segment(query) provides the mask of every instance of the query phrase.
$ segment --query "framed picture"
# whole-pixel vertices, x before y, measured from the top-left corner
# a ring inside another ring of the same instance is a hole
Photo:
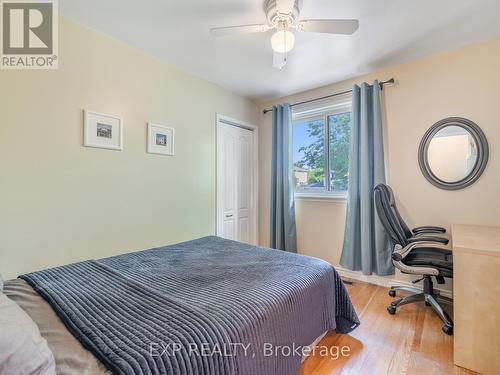
[[[147,151],[148,153],[157,154],[167,155],[174,156],[174,132],[175,132],[173,128],[149,123],[148,126],[148,140]]]
[[[101,148],[115,150],[123,150],[123,127],[121,117],[99,113],[87,110],[84,110],[84,146],[89,147]]]

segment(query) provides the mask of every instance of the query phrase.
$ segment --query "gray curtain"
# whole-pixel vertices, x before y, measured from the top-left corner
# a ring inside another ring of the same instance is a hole
[[[391,250],[388,238],[377,216],[374,205],[373,190],[378,183],[385,183],[385,175],[382,120],[380,98],[380,84],[376,80],[372,86],[364,82],[359,88],[356,84],[353,88],[352,105],[353,117],[349,166],[349,177],[348,202],[344,244],[340,264],[344,267],[351,270],[362,270],[363,274],[368,275],[375,273],[379,275],[386,275],[395,274],[391,259]]]
[[[292,147],[292,115],[290,105],[284,104],[273,107],[272,130],[272,168],[271,183],[270,234],[270,244],[272,248],[293,252],[296,252],[296,230],[294,197]]]

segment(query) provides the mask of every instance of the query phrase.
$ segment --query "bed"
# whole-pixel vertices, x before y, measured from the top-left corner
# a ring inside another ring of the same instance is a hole
[[[302,357],[300,349],[290,353],[282,348],[305,348],[327,331],[335,330],[340,333],[348,333],[360,324],[340,277],[331,265],[318,259],[240,243],[215,237],[207,237],[184,243],[98,260],[92,260],[23,275],[19,279],[5,282],[4,293],[18,304],[36,323],[54,355],[58,374],[191,374],[292,375],[299,369]]]

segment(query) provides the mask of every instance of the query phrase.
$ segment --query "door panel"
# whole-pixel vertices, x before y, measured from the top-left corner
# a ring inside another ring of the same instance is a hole
[[[239,231],[238,236],[239,241],[248,243],[251,238],[251,223],[252,207],[253,175],[252,171],[253,149],[252,145],[253,137],[253,132],[239,128],[238,147],[238,193],[238,219],[239,223],[238,227]]]
[[[251,193],[251,176],[252,178],[251,161],[252,156],[250,145],[252,135],[240,135],[239,140],[239,182],[239,192],[238,209],[247,209],[250,207]]]
[[[230,239],[233,240],[238,240],[238,236],[237,234],[238,232],[236,226],[236,220],[234,220],[234,216],[233,218],[224,220],[224,238]]]
[[[243,217],[238,220],[238,234],[239,236],[238,241],[246,243],[251,243],[250,222],[249,218],[247,217]]]
[[[235,190],[237,186],[236,171],[236,161],[233,159],[237,148],[235,136],[229,129],[226,129],[224,137],[224,172],[223,170],[224,178],[224,189],[225,193],[224,200],[224,214],[235,214],[236,204],[236,192]]]

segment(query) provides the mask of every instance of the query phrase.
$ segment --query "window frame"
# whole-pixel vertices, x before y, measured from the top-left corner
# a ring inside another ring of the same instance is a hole
[[[292,127],[301,122],[308,121],[312,121],[322,119],[324,122],[324,129],[323,134],[324,140],[325,160],[324,164],[325,178],[325,190],[319,191],[297,191],[294,185],[294,193],[295,199],[324,200],[336,200],[343,201],[347,200],[348,191],[334,191],[330,190],[331,186],[330,159],[330,128],[328,118],[342,113],[351,112],[352,119],[352,102],[351,98],[347,99],[336,100],[334,104],[326,106],[305,107],[292,112]]]

